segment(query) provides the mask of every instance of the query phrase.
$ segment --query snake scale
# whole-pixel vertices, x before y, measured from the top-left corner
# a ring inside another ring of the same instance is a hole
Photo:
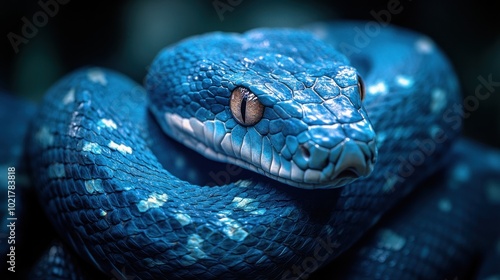
[[[64,77],[49,90],[30,129],[27,148],[36,189],[46,214],[66,244],[82,258],[110,277],[152,279],[292,279],[314,277],[318,268],[336,278],[442,279],[479,272],[468,267],[492,247],[498,235],[498,186],[496,182],[500,156],[474,143],[459,139],[462,117],[450,107],[461,103],[459,86],[451,65],[436,45],[428,37],[400,28],[388,26],[360,35],[369,22],[312,24],[303,29],[256,29],[240,34],[215,32],[186,39],[161,51],[151,65],[143,87],[121,74],[101,68],[89,68],[78,70]],[[474,171],[477,189],[466,183]],[[483,168],[471,167],[468,162],[481,163]]]

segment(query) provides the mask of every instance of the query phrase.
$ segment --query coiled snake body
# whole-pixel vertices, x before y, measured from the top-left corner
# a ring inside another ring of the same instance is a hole
[[[212,33],[187,39],[162,51],[151,65],[145,84],[149,101],[142,87],[118,73],[96,68],[80,70],[67,76],[50,89],[31,128],[29,155],[38,193],[48,216],[61,236],[80,256],[111,276],[132,274],[142,278],[256,279],[305,277],[335,259],[362,237],[381,217],[440,167],[449,165],[449,147],[460,131],[461,116],[449,106],[460,103],[458,84],[450,65],[431,40],[421,35],[387,26],[361,44],[353,28],[363,28],[364,22],[313,25],[303,30],[281,29],[257,29],[241,34]],[[401,238],[395,231],[385,230],[393,245],[392,251],[402,251]],[[158,126],[169,136],[204,156],[184,148],[164,136],[158,136]],[[253,172],[243,171],[235,166],[216,163],[212,160],[235,164]]]

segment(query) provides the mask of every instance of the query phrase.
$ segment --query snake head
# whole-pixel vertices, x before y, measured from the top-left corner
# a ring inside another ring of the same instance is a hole
[[[363,89],[356,69],[350,66],[347,59],[330,46],[306,32],[284,29],[256,29],[243,34],[211,33],[190,38],[162,51],[152,64],[146,80],[146,86],[150,95],[152,110],[165,132],[178,141],[211,159],[235,164],[286,184],[304,189],[332,188],[343,186],[360,177],[368,176],[373,169],[377,153],[373,128],[362,105]]]

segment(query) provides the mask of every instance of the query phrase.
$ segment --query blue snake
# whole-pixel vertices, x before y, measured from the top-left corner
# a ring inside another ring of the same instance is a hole
[[[256,29],[241,34],[216,32],[189,38],[162,50],[151,64],[143,87],[117,72],[99,68],[80,69],[64,77],[49,90],[30,129],[27,148],[37,193],[47,215],[65,243],[83,259],[111,277],[137,276],[142,279],[290,279],[305,278],[333,263],[333,275],[362,275],[375,278],[448,277],[450,272],[437,266],[448,261],[441,259],[426,263],[430,249],[462,256],[459,249],[442,250],[437,244],[441,238],[464,249],[466,255],[476,255],[461,240],[438,233],[427,237],[426,218],[440,219],[442,226],[451,220],[438,213],[479,213],[479,208],[465,205],[462,212],[450,211],[456,200],[436,198],[438,208],[422,214],[418,206],[433,199],[426,192],[451,191],[443,187],[460,176],[460,161],[483,161],[484,171],[493,170],[500,157],[495,153],[490,162],[462,150],[480,149],[459,139],[462,116],[450,107],[461,103],[459,86],[451,65],[429,37],[396,27],[379,27],[376,32],[361,34],[369,22],[312,24],[303,29]],[[391,221],[415,221],[427,245],[408,250],[421,239],[405,235],[403,229],[389,226]],[[497,228],[473,231],[467,244],[486,243],[499,236]],[[423,266],[415,269],[405,260],[417,254]],[[402,208],[414,214],[405,218],[388,210]],[[358,257],[365,260],[359,266],[342,265]],[[457,257],[451,269],[457,272],[465,257]],[[468,203],[484,204],[472,191]],[[476,226],[474,218],[466,218],[459,223]],[[498,204],[493,203],[487,209],[498,209]],[[358,240],[370,240],[375,240],[364,245]],[[498,222],[498,216],[490,216],[492,222]],[[412,196],[418,205],[407,202]],[[387,212],[395,217],[386,221]],[[376,231],[377,226],[386,223],[385,227]],[[423,188],[435,184],[436,188]]]

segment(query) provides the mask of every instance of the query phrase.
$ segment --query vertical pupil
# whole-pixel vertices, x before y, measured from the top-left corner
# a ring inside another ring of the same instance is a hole
[[[244,123],[246,122],[245,117],[246,119],[246,107],[248,96],[248,92],[245,91],[243,94],[242,98],[241,107],[240,105],[241,114],[243,122]]]

